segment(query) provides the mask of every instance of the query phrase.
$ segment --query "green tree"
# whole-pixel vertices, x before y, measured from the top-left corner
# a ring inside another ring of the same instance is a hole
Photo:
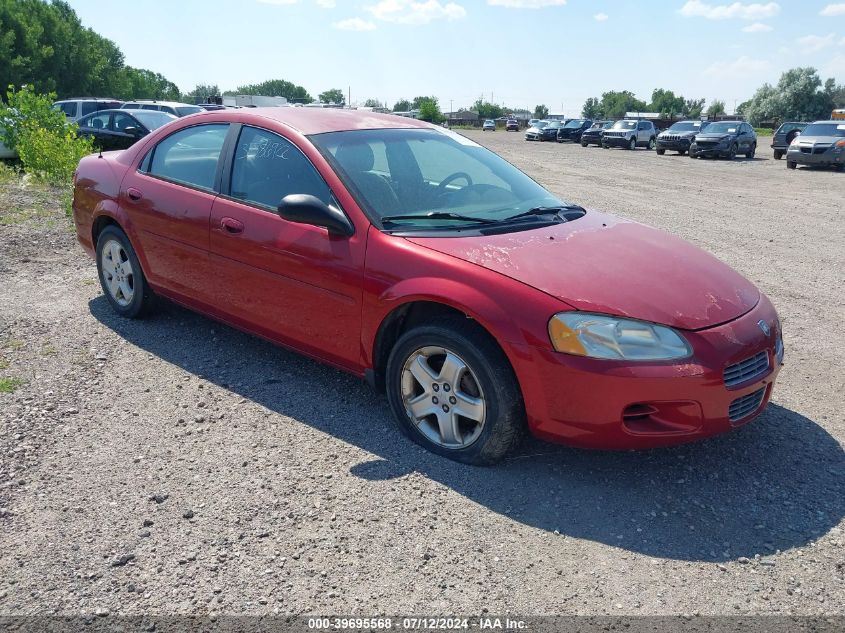
[[[287,98],[290,102],[297,103],[310,103],[314,100],[309,93],[301,86],[296,85],[288,81],[279,79],[272,79],[256,84],[252,84],[240,86],[235,90],[227,90],[222,94],[231,96],[240,94],[245,95],[278,96]]]
[[[215,84],[197,84],[194,89],[184,96],[184,101],[202,103],[207,102],[209,97],[222,95],[219,87]]]
[[[708,117],[715,117],[726,114],[725,104],[724,101],[718,100],[719,99],[712,101],[705,111]]]
[[[370,98],[371,99],[367,99],[364,103],[364,107],[381,108],[382,108],[382,104],[379,100]]]
[[[420,109],[423,102],[428,101],[433,101],[437,102],[439,100],[433,96],[418,96],[413,99],[410,110],[411,109],[415,110]]]
[[[343,91],[340,89],[330,89],[318,95],[318,100],[322,103],[330,104],[345,105],[345,97]]]
[[[481,97],[473,104],[472,109],[478,113],[480,119],[495,119],[504,115],[505,109],[499,105],[484,101]]]
[[[549,115],[549,110],[547,106],[543,104],[535,105],[534,114],[534,118],[544,119]]]
[[[837,85],[832,78],[823,83],[816,70],[811,67],[799,67],[788,70],[782,74],[776,86],[765,84],[758,89],[743,110],[746,117],[755,125],[766,122],[780,122],[787,120],[810,121],[829,117],[832,109],[839,103],[845,103],[845,87]]]
[[[401,99],[395,103],[392,109],[393,112],[406,112],[411,110],[412,103],[406,99]]]
[[[440,110],[437,98],[432,97],[421,101],[419,105],[420,114],[419,119],[433,123],[441,123],[445,118]]]
[[[681,112],[683,116],[693,118],[699,118],[703,112],[705,101],[705,99],[685,99]]]
[[[629,91],[611,91],[602,94],[602,98],[599,106],[606,117],[616,119],[624,117],[626,112],[643,112],[648,110],[648,106]]]
[[[658,112],[664,118],[670,118],[683,112],[685,101],[682,96],[676,96],[671,90],[655,89],[652,94],[652,99],[648,109],[653,112]]]
[[[598,98],[592,97],[586,100],[582,110],[582,117],[589,119],[599,119],[603,117],[603,113]]]

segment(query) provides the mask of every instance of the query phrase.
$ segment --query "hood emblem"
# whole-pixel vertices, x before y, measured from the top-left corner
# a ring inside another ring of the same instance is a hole
[[[768,337],[770,334],[770,328],[768,324],[763,320],[759,320],[757,324],[765,336]]]

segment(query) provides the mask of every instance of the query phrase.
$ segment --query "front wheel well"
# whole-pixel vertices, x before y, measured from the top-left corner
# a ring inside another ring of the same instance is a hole
[[[473,320],[476,327],[498,345],[496,340],[489,331],[462,311],[451,306],[433,301],[413,301],[397,307],[385,317],[379,327],[375,340],[372,359],[373,369],[369,380],[377,390],[383,392],[385,388],[384,374],[389,356],[394,345],[402,334],[414,327],[438,317],[450,316]]]

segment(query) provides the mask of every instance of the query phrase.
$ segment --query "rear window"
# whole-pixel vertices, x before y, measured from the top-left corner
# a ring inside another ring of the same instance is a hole
[[[186,116],[192,114],[198,113],[203,111],[203,108],[196,106],[176,106],[175,109],[176,115],[180,117]]]

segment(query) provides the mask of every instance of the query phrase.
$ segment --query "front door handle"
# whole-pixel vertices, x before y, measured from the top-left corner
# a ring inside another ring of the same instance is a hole
[[[238,220],[230,217],[222,217],[220,224],[221,228],[227,233],[232,234],[239,234],[243,232],[244,228],[244,224]]]
[[[131,200],[136,201],[140,200],[142,197],[142,192],[134,187],[129,187],[127,191],[127,195]]]

